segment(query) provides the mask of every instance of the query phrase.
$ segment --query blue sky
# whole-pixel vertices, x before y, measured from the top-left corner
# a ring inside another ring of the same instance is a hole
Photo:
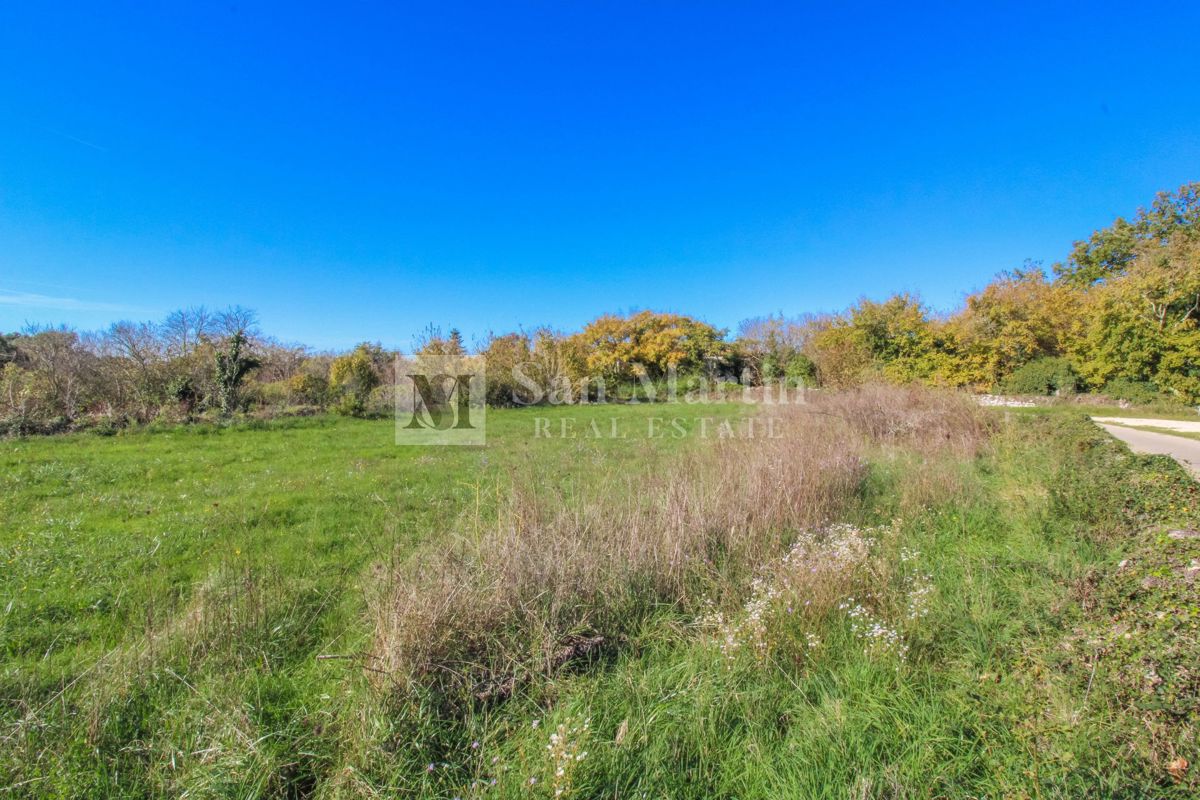
[[[120,318],[153,319],[179,306],[240,304],[258,310],[265,329],[283,339],[338,349],[368,338],[401,347],[430,322],[474,337],[541,323],[572,330],[602,312],[649,308],[692,313],[725,328],[756,314],[840,309],[862,296],[914,290],[935,308],[950,309],[999,270],[1063,258],[1071,242],[1186,181],[1200,179],[1200,83],[1194,74],[1200,3],[1037,3],[1018,9],[972,3],[928,5],[832,3],[558,2],[479,4],[196,4],[8,4],[0,42],[0,330],[55,321],[96,329]]]

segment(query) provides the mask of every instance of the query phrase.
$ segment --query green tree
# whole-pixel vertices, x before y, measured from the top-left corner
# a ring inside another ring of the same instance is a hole
[[[850,311],[850,324],[879,371],[890,380],[905,382],[929,379],[936,370],[938,359],[935,332],[925,309],[918,299],[908,294],[898,294],[880,303],[864,299]]]
[[[917,297],[901,293],[881,302],[864,299],[839,316],[817,325],[805,346],[822,384],[846,387],[873,377],[898,382],[932,380],[944,358],[938,329]]]
[[[790,319],[778,314],[744,320],[739,326],[738,338],[735,343],[741,357],[761,381],[774,381],[785,377],[801,384],[811,383],[815,378],[815,366],[811,358],[803,352],[813,329],[814,318],[810,316]]]
[[[1075,345],[1074,354],[1087,381],[1099,387],[1117,379],[1152,384],[1186,402],[1200,402],[1200,240],[1180,231],[1165,244],[1141,242],[1125,272],[1087,291],[1084,334]]]
[[[1163,245],[1180,235],[1192,238],[1200,237],[1200,181],[1183,185],[1176,193],[1160,192],[1148,209],[1140,208],[1132,222],[1119,217],[1110,227],[1095,232],[1086,240],[1076,242],[1070,256],[1065,264],[1055,265],[1054,271],[1059,280],[1071,286],[1085,288],[1125,274],[1136,258],[1140,247],[1145,244]]]
[[[219,350],[215,353],[216,373],[216,384],[219,404],[222,414],[227,416],[237,409],[239,402],[239,389],[246,374],[259,365],[259,360],[249,353],[249,342],[243,333],[239,330],[228,338],[224,350]]]

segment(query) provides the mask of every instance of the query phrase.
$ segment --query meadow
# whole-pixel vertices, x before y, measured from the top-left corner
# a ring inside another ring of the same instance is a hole
[[[629,405],[490,411],[487,449],[395,446],[391,421],[321,417],[0,441],[0,795],[38,797],[1025,797],[1193,796],[1196,791],[1200,621],[1194,586],[1200,539],[1169,534],[1200,524],[1200,489],[1171,460],[1133,456],[1071,409],[981,409],[964,397],[926,390],[866,387],[786,409],[751,409],[783,420],[780,439],[700,437],[717,420],[746,418],[744,405]],[[688,435],[644,435],[673,429],[649,420],[677,420]]]

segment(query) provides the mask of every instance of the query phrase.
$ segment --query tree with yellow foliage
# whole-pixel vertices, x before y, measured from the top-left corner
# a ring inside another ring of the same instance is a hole
[[[965,308],[955,317],[949,327],[953,333],[956,356],[973,376],[971,382],[992,387],[1017,368],[1038,358],[1063,354],[1074,337],[1078,336],[1081,326],[1079,294],[1059,283],[1051,282],[1040,267],[1003,273],[982,291],[968,297]]]
[[[353,352],[335,359],[330,367],[329,385],[341,395],[336,406],[340,412],[354,416],[360,416],[365,413],[367,400],[372,390],[382,383],[382,379],[375,363],[383,358],[382,350],[376,345],[362,343]]]
[[[581,374],[573,377],[597,377],[616,383],[630,382],[644,376],[652,380],[664,378],[672,365],[682,374],[704,371],[710,363],[723,361],[729,355],[729,347],[724,341],[725,332],[693,318],[682,315],[642,311],[629,316],[605,315],[591,322],[569,340],[568,347],[573,353],[572,364]]]

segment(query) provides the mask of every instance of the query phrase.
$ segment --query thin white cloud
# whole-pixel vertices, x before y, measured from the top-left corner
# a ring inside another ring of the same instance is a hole
[[[46,128],[47,131],[79,144],[96,150],[102,152],[108,152],[107,148],[103,146],[75,136],[52,128]]]
[[[51,296],[33,293],[12,291],[0,288],[0,306],[12,306],[65,311],[102,311],[121,312],[138,311],[141,309],[115,304],[80,300],[75,298]]]

